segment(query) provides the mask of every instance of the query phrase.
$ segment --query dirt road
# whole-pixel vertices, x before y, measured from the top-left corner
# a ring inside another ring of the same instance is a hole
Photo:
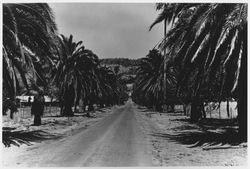
[[[151,166],[150,150],[149,149],[143,133],[140,129],[134,115],[133,103],[129,102],[125,106],[114,108],[113,113],[95,124],[95,125],[71,135],[63,139],[55,140],[29,147],[26,151],[23,152],[21,156],[11,160],[16,162],[11,164],[15,165],[22,166],[54,166],[58,167],[63,166],[115,166]]]

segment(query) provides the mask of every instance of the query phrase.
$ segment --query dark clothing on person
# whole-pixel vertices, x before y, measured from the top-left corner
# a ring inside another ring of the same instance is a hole
[[[35,97],[34,95],[34,100],[32,104],[31,110],[31,114],[34,115],[34,125],[41,125],[41,116],[43,115],[44,107],[45,100],[43,95],[36,95]]]
[[[31,97],[28,97],[28,106],[31,106]]]

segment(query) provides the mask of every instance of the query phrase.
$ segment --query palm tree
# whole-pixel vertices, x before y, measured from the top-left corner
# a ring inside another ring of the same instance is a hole
[[[117,101],[116,104],[121,105],[122,103],[123,105],[125,101],[127,101],[129,96],[128,95],[128,91],[126,78],[125,74],[127,73],[123,72],[125,73],[116,73],[118,74],[115,73],[116,77],[117,91],[116,96],[117,100],[116,98]]]
[[[117,80],[115,73],[108,67],[103,66],[99,66],[96,70],[96,74],[97,90],[97,96],[99,99],[99,101],[100,107],[104,107],[104,105],[109,105],[114,104],[117,99],[117,97],[116,97],[118,92]]]
[[[181,69],[179,80],[179,87],[185,86],[187,80],[194,71],[196,72],[195,79],[192,84],[194,89],[192,95],[193,113],[197,113],[200,103],[196,101],[200,101],[200,94],[202,90],[202,86],[216,83],[219,84],[215,89],[213,84],[209,89],[211,91],[220,89],[219,101],[227,97],[234,97],[238,103],[238,111],[239,133],[242,138],[246,140],[247,132],[247,95],[246,97],[247,86],[246,78],[247,62],[247,4],[227,4],[208,3],[204,4],[184,4],[180,10],[177,10],[180,4],[171,4],[174,6],[176,5],[174,12],[178,18],[173,20],[172,21],[174,25],[172,29],[167,35],[166,41],[162,43],[163,48],[168,48],[176,63]],[[223,78],[219,82],[215,77],[219,75]]]
[[[164,57],[160,54],[160,52],[153,48],[145,58],[142,58],[137,71],[137,74],[134,86],[133,94],[133,98],[135,102],[145,105],[150,108],[155,107],[159,112],[162,108],[162,106],[165,102],[163,100],[163,83],[164,79],[163,77],[164,73],[163,64]],[[174,92],[175,80],[175,72],[172,66],[170,67],[170,65],[168,68],[167,79],[166,81],[167,83],[168,100],[169,102],[172,95],[173,97]]]
[[[82,41],[76,42],[78,43],[73,42],[73,37],[71,34],[69,38],[61,35],[61,42],[60,40],[61,48],[60,55],[54,80],[57,84],[60,90],[62,115],[69,116],[73,115],[72,107],[77,105],[79,101],[80,97],[90,97],[90,94],[94,92],[93,88],[95,76],[94,71],[97,66],[99,62],[98,58],[92,51],[88,50],[82,45]]]
[[[45,64],[49,65],[53,64],[52,48],[54,45],[53,37],[55,36],[57,28],[56,27],[52,11],[48,4],[42,3],[17,4],[11,3],[12,4],[3,3],[3,49],[2,47],[3,54],[3,84],[11,100],[14,100],[17,93],[21,89],[25,88],[29,90],[32,84],[37,84],[38,80],[44,82],[43,76],[44,76],[43,67]]]
[[[179,12],[184,9],[189,8],[195,5],[196,4],[186,4],[182,3],[178,4],[164,3],[157,3],[156,6],[156,10],[161,10],[161,12],[154,22],[151,25],[149,29],[150,30],[157,24],[163,21],[164,21],[164,37],[162,43],[165,43],[167,36],[167,29],[169,29],[169,24],[172,27],[175,21],[178,16]],[[163,77],[164,75],[163,86],[163,99],[166,105],[167,99],[167,70],[169,62],[169,60],[171,55],[167,54],[168,52],[168,48],[164,47],[166,48],[162,48],[163,52],[164,60],[163,59],[164,65],[163,63],[164,72]]]

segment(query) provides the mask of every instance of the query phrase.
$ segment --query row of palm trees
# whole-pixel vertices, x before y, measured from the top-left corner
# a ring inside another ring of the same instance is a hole
[[[127,90],[119,90],[126,85],[119,80],[119,76],[112,71],[110,67],[101,66],[97,55],[95,55],[92,51],[87,49],[82,45],[82,41],[77,42],[77,43],[73,41],[73,37],[71,34],[69,38],[62,35],[59,40],[61,48],[59,52],[59,59],[57,63],[56,67],[54,71],[53,81],[55,81],[60,90],[60,102],[62,106],[62,115],[72,116],[73,114],[72,108],[74,105],[74,112],[76,111],[76,107],[80,104],[79,103],[80,98],[84,104],[84,110],[87,105],[90,111],[93,110],[93,105],[96,104],[100,105],[100,107],[108,106],[120,103],[125,100],[118,99],[120,95],[124,94]]]
[[[135,93],[136,97],[142,94],[141,98],[145,97],[150,98],[152,93],[157,100],[156,103],[160,101],[161,105],[170,104],[171,92],[167,96],[165,101],[163,96],[158,94],[163,93],[158,85],[162,88],[163,72],[164,69],[159,66],[151,59],[150,63],[146,63],[150,58],[157,57],[161,58],[158,64],[162,63],[166,66],[167,84],[172,80],[176,79],[176,84],[171,87],[166,86],[167,91],[176,88],[175,96],[177,100],[187,104],[191,104],[191,119],[194,123],[201,117],[204,110],[204,102],[219,102],[232,98],[237,101],[239,132],[240,137],[245,140],[247,139],[247,4],[239,3],[240,4],[198,3],[186,4],[188,3],[171,4],[160,3],[156,5],[156,9],[161,11],[157,18],[150,27],[151,30],[157,24],[163,21],[168,24],[170,29],[167,33],[158,47],[159,52],[166,51],[165,55],[160,57],[158,52],[154,52],[153,56],[148,56],[144,58],[140,66],[135,87],[139,93]],[[171,79],[172,73],[171,68],[173,65],[175,70],[175,75]],[[150,72],[146,72],[154,67],[155,69]],[[161,78],[152,80],[157,77]],[[153,71],[158,75],[153,74]]]
[[[25,94],[31,94],[35,91],[44,88],[45,94],[49,94],[55,96],[57,95],[60,103],[62,116],[73,116],[75,112],[80,100],[82,100],[85,108],[87,105],[89,110],[93,110],[93,105],[98,103],[101,107],[124,102],[120,95],[126,95],[125,84],[119,81],[120,77],[109,68],[101,65],[98,56],[94,54],[91,50],[87,49],[82,45],[82,41],[74,42],[72,34],[68,37],[63,35],[59,36],[57,32],[57,28],[51,8],[46,3],[30,3],[28,4],[3,4],[3,90],[4,88],[3,105],[5,111],[9,104],[4,103],[15,102],[16,95]],[[74,106],[74,112],[72,109]]]
[[[149,51],[148,55],[144,58],[141,59],[137,69],[137,74],[135,82],[133,86],[133,90],[132,97],[135,102],[141,105],[147,106],[149,108],[153,108],[158,111],[162,111],[162,110],[164,103],[163,88],[164,82],[163,84],[164,79],[163,77],[164,57],[159,50],[155,49]],[[167,91],[168,99],[169,101],[174,99],[176,82],[176,71],[173,66],[169,66],[171,67],[168,67],[167,82]]]

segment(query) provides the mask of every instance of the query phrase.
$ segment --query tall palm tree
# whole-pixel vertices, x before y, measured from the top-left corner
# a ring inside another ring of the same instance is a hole
[[[142,58],[137,71],[137,74],[134,86],[133,97],[134,101],[140,104],[142,104],[150,108],[154,106],[157,110],[161,110],[164,103],[163,98],[163,87],[162,89],[164,77],[163,76],[164,73],[163,64],[164,57],[162,56],[160,52],[153,48],[145,58]],[[174,67],[168,67],[167,80],[168,92],[168,96],[169,100],[174,93],[175,79],[175,72],[173,68]]]
[[[247,4],[227,4],[208,3],[204,4],[194,4],[191,6],[185,3],[181,10],[175,10],[178,18],[173,21],[174,25],[172,29],[168,34],[166,40],[163,44],[164,48],[169,48],[176,62],[181,69],[179,80],[179,86],[183,86],[193,71],[197,70],[196,78],[193,82],[193,93],[192,102],[195,103],[199,99],[202,88],[205,84],[213,84],[219,81],[214,77],[218,76],[218,71],[222,79],[219,83],[220,93],[219,100],[226,97],[234,97],[238,103],[238,110],[239,130],[240,136],[244,139],[246,139],[247,133],[247,95],[246,97],[247,86],[246,78],[247,62]],[[193,106],[194,113],[198,111],[197,104]],[[211,85],[210,91],[217,90],[213,85]],[[179,4],[171,4],[178,7],[175,8],[178,9]],[[181,15],[185,13],[190,13],[187,15]]]
[[[16,111],[16,106],[15,101],[16,95],[25,92],[29,92],[31,88],[37,87],[37,85],[46,85],[46,80],[45,78],[48,71],[53,63],[53,48],[55,48],[54,39],[57,30],[52,10],[46,3],[26,4],[11,3],[11,4],[3,3],[3,44],[2,48],[3,70],[3,87],[5,90],[5,94],[3,97],[4,102],[3,103],[4,111],[10,108],[11,112]]]
[[[116,104],[120,105],[124,103],[126,100],[127,102],[128,97],[127,84],[125,72],[122,73],[120,72],[116,73],[115,72],[116,80],[117,90],[116,97],[117,99]]]
[[[117,83],[117,79],[115,74],[109,67],[103,66],[98,66],[97,70],[96,68],[96,73],[97,79],[96,77],[97,85],[97,96],[99,99],[99,103],[102,108],[105,105],[109,105],[114,104],[117,99],[118,88],[116,81]]]
[[[161,12],[154,22],[151,25],[149,29],[150,30],[157,24],[163,21],[164,21],[164,33],[163,44],[166,40],[167,34],[167,26],[172,25],[172,26],[178,15],[178,12],[182,10],[184,8],[186,8],[187,4],[183,4],[181,3],[177,5],[178,4],[164,3],[157,3],[156,6],[156,10],[161,10]],[[163,48],[163,54],[164,58],[163,63],[164,61],[163,67],[164,71],[163,78],[163,80],[164,78],[162,87],[163,89],[163,99],[166,105],[167,101],[168,103],[167,98],[168,98],[167,93],[167,70],[169,62],[169,57],[168,50],[167,48]],[[189,7],[191,6],[189,5],[188,5]]]
[[[54,45],[53,37],[56,35],[56,30],[57,30],[52,11],[48,4],[43,3],[27,4],[9,3],[11,4],[3,3],[3,45],[2,49],[3,53],[3,84],[11,100],[14,100],[17,93],[21,88],[25,88],[29,90],[32,84],[36,84],[39,80],[44,82],[43,75],[43,67],[45,63],[49,65],[53,64],[54,57],[52,53],[52,48]]]
[[[59,87],[61,95],[61,105],[62,115],[69,116],[73,115],[72,107],[78,103],[80,97],[87,97],[90,93],[94,92],[93,88],[95,76],[94,72],[99,62],[98,58],[92,51],[88,50],[82,45],[82,41],[77,42],[73,42],[73,37],[71,34],[69,38],[61,35],[61,42],[60,40],[61,48],[59,60],[57,64],[57,69],[55,75],[54,80]]]

